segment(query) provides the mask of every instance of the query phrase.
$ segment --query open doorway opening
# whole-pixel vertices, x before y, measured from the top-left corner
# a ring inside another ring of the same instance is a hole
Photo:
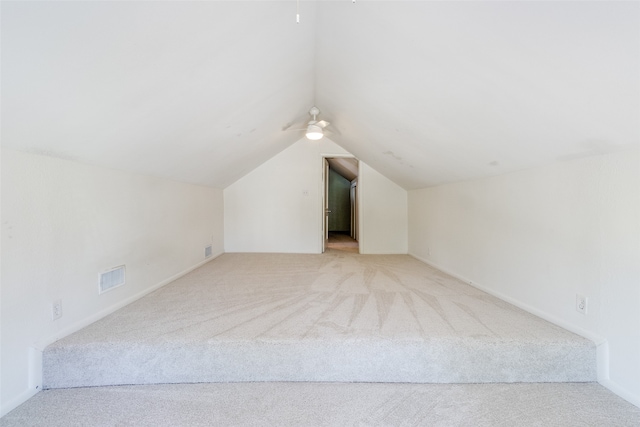
[[[323,209],[324,213],[323,230],[323,251],[328,249],[359,253],[358,194],[358,160],[352,157],[326,157],[323,159],[324,165],[323,180],[324,186]]]

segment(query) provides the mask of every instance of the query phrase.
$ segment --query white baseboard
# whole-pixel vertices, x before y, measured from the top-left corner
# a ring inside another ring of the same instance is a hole
[[[29,355],[29,389],[7,402],[3,402],[0,411],[0,416],[3,416],[35,395],[42,389],[42,354],[45,347],[83,328],[133,302],[158,289],[174,281],[209,262],[223,254],[225,252],[220,252],[140,292],[106,308],[65,328],[53,335],[37,342],[30,348]]]
[[[3,401],[0,410],[0,417],[2,417],[28,400],[35,395],[40,392],[40,389],[34,389],[30,388],[21,394],[13,398],[6,402]]]
[[[610,380],[609,371],[609,348],[608,341],[603,337],[575,326],[555,316],[545,312],[504,294],[493,290],[447,269],[442,267],[431,261],[411,253],[409,255],[422,262],[445,273],[498,298],[565,329],[589,339],[595,343],[597,347],[597,374],[598,382],[618,396],[639,407],[640,407],[640,396],[631,393]]]
[[[0,410],[0,417],[5,415],[29,399],[42,390],[42,351],[34,347],[30,347],[28,354],[29,373],[28,384],[28,389],[18,396],[6,402],[3,401]]]
[[[611,391],[615,394],[624,399],[630,403],[640,408],[640,395],[634,394],[629,392],[625,389],[621,387],[616,383],[608,379],[605,380],[599,380],[598,382],[605,387]]]

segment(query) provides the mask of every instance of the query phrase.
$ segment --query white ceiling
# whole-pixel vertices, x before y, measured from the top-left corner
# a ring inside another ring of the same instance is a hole
[[[640,2],[554,2],[344,1],[300,2],[301,24],[295,24],[295,1],[111,2],[2,2],[2,144],[9,147],[116,168],[224,188],[301,137],[297,132],[282,132],[282,128],[305,119],[308,108],[315,104],[339,132],[330,139],[407,189],[498,174],[584,156],[640,146]]]

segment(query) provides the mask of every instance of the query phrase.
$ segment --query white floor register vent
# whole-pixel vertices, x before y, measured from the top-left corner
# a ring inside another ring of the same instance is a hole
[[[205,247],[205,258],[207,258],[211,256],[212,254],[212,246],[210,245]]]
[[[116,267],[108,271],[104,272],[100,274],[99,291],[100,294],[125,284],[125,267],[123,264],[122,266]]]

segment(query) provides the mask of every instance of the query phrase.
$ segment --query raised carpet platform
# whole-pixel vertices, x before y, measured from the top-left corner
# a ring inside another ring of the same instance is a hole
[[[131,384],[266,381],[402,382],[431,383],[560,382],[588,382],[596,380],[596,351],[593,343],[444,274],[407,255],[363,255],[332,251],[321,255],[281,254],[226,254],[187,275],[82,330],[47,347],[44,353],[44,388],[55,388]]]

